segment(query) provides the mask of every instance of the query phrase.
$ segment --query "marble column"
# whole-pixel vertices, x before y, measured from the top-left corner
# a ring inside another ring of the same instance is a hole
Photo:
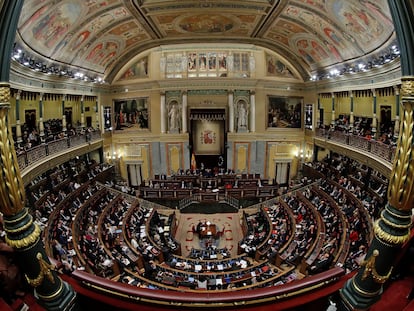
[[[372,89],[373,99],[373,114],[372,127],[371,132],[372,130],[372,136],[373,138],[377,138],[377,114],[376,116],[377,110],[377,97],[376,90],[374,89]]]
[[[255,117],[256,113],[255,112],[256,108],[255,99],[255,93],[256,92],[252,91],[250,93],[250,128],[250,132],[255,132]]]
[[[84,96],[82,96],[81,99],[80,103],[81,115],[81,127],[84,128],[85,126],[85,117],[84,100]]]
[[[321,120],[320,116],[321,112],[320,97],[320,94],[316,94],[318,95],[317,100],[317,118],[316,116],[317,127],[320,128],[321,126]]]
[[[400,122],[399,123],[400,115],[400,90],[398,86],[395,86],[394,88],[395,94],[395,98],[396,114],[394,128],[394,138],[397,138],[399,134]]]
[[[349,92],[350,102],[350,121],[349,119],[350,125],[351,132],[354,126],[354,102],[353,91],[351,91]]]
[[[160,119],[161,133],[164,134],[166,133],[166,98],[165,93],[161,93],[160,104]]]
[[[43,115],[43,93],[40,93],[39,100],[39,133],[40,139],[43,143],[45,140],[44,136],[45,136],[44,130]]]
[[[63,95],[62,98],[62,104],[61,102],[62,110],[62,130],[65,136],[67,136],[67,123],[65,111],[65,107],[66,95]]]
[[[187,117],[187,109],[188,105],[187,100],[187,91],[183,91],[182,96],[182,131],[183,133],[187,133],[188,130],[187,127],[188,122]]]
[[[98,96],[95,101],[95,128],[99,130],[100,126],[99,117],[99,109]]]
[[[232,133],[234,132],[234,102],[233,104],[234,98],[233,100],[234,96],[233,91],[229,91],[228,94],[228,99],[229,117],[229,132]]]
[[[15,110],[16,116],[16,140],[19,147],[20,147],[23,141],[22,138],[21,124],[20,117],[20,103],[21,91],[20,89],[17,93],[16,98],[16,106]]]

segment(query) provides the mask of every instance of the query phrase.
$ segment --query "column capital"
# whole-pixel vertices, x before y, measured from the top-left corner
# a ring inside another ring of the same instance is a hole
[[[8,83],[0,83],[0,104],[7,103],[9,106],[10,98],[10,84]]]
[[[398,96],[400,93],[400,86],[398,85],[394,85],[396,86],[393,86],[395,94],[396,95]]]
[[[404,97],[414,97],[414,76],[406,76],[401,78],[402,82],[401,89],[401,95]]]

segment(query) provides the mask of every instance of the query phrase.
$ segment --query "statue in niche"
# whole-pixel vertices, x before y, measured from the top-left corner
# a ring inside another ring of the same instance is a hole
[[[170,106],[170,109],[168,114],[169,122],[169,128],[170,132],[178,132],[179,130],[180,123],[179,116],[179,110],[178,103],[174,101]]]
[[[237,127],[238,131],[247,131],[247,125],[248,113],[247,104],[243,101],[239,101],[237,105]]]

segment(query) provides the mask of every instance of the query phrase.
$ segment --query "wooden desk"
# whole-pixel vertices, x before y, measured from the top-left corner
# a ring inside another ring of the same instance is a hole
[[[217,226],[214,224],[203,224],[200,226],[199,237],[202,238],[206,238],[211,237],[215,238],[217,234]]]

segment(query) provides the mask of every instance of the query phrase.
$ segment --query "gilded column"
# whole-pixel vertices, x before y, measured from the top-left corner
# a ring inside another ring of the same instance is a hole
[[[229,132],[232,133],[234,132],[234,105],[233,100],[234,102],[233,95],[233,91],[229,91],[228,94],[228,98],[229,116]]]
[[[45,133],[44,132],[43,115],[43,93],[40,93],[39,100],[39,133],[41,141],[44,142],[45,138],[44,140]]]
[[[414,58],[412,52],[414,48],[414,35],[412,31],[414,16],[411,3],[404,0],[389,0],[388,2],[399,44],[401,60],[402,82],[400,94],[402,111],[400,115],[401,119],[396,151],[389,183],[387,196],[388,201],[379,218],[374,224],[374,237],[366,256],[358,272],[353,278],[349,279],[340,291],[341,300],[338,306],[340,310],[366,310],[372,305],[379,300],[383,290],[383,285],[391,274],[395,260],[401,251],[403,244],[410,239],[411,218],[414,199],[414,157],[413,140],[414,118]]]
[[[187,121],[188,123],[187,116],[187,104],[188,106],[187,99],[187,91],[184,91],[182,94],[182,131],[183,133],[187,133]]]
[[[12,135],[8,130],[7,117],[10,106],[10,86],[6,83],[0,83],[0,162],[2,181],[0,184],[0,205],[4,220],[4,226],[6,234],[6,240],[7,244],[14,248],[17,254],[16,259],[29,284],[34,287],[35,296],[39,298],[41,304],[45,306],[47,310],[63,310],[68,306],[74,305],[76,296],[72,289],[58,277],[45,252],[41,236],[41,231],[38,225],[33,222],[33,219],[27,207],[25,207],[26,200],[24,186],[17,161],[17,157],[13,145],[13,140]]]
[[[61,102],[62,108],[62,130],[65,136],[66,136],[67,128],[66,116],[65,111],[65,105],[66,95],[63,95],[62,100],[62,104]]]
[[[17,143],[19,147],[23,141],[22,139],[22,135],[20,119],[20,104],[21,90],[19,90],[16,95],[16,106],[15,110],[16,116],[16,133]]]
[[[76,295],[70,286],[61,280],[50,263],[44,249],[39,226],[35,224],[26,204],[25,190],[18,164],[8,117],[10,109],[10,86],[9,82],[10,64],[10,57],[2,57],[0,64],[0,168],[1,172],[0,191],[0,211],[3,215],[4,227],[6,234],[5,240],[15,251],[15,259],[21,271],[25,276],[28,284],[34,287],[34,293],[40,304],[47,310],[73,310],[77,307],[75,301]],[[7,0],[0,3],[0,38],[0,55],[11,55],[20,12],[23,4],[23,0]]]
[[[252,91],[250,93],[250,128],[250,132],[255,132],[255,114],[256,116],[255,110],[256,106],[255,101],[255,93],[256,92]]]
[[[388,279],[392,271],[395,257],[401,250],[402,245],[410,239],[411,213],[414,195],[414,184],[413,180],[414,174],[413,147],[412,136],[414,125],[413,111],[414,105],[414,77],[402,78],[402,99],[403,111],[399,138],[388,189],[388,202],[380,217],[374,224],[374,237],[366,256],[357,274],[347,282],[340,292],[341,296],[341,310],[365,310],[380,299],[383,289],[383,285]]]

